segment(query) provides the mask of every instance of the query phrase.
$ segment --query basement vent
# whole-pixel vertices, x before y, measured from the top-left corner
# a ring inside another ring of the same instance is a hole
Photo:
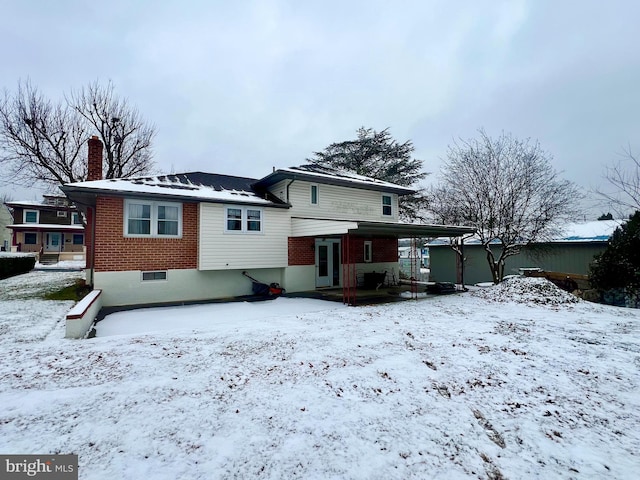
[[[142,281],[160,281],[167,280],[167,272],[165,271],[151,271],[149,272],[142,272]]]

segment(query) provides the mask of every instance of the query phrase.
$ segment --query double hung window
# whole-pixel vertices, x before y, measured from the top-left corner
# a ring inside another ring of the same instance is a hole
[[[388,195],[382,195],[382,214],[385,216],[391,216],[392,214],[392,197]]]
[[[39,214],[39,210],[25,210],[23,214],[24,216],[24,223],[38,223]]]
[[[155,202],[140,200],[125,200],[125,223],[124,228],[125,236],[138,237],[174,237],[176,238],[181,236],[182,224],[181,217],[182,205],[178,203]]]
[[[230,206],[225,208],[225,231],[231,233],[261,233],[263,230],[263,209],[251,207]]]

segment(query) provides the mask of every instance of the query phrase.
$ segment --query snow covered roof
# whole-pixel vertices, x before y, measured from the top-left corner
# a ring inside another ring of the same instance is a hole
[[[97,193],[143,197],[169,197],[187,200],[194,200],[227,203],[240,203],[257,204],[267,206],[287,206],[273,195],[266,194],[252,188],[257,179],[199,172],[186,173],[121,179],[112,179],[81,182],[63,185],[62,190],[74,200],[78,198],[78,194]]]
[[[28,230],[45,230],[62,231],[77,230],[81,231],[84,229],[83,225],[56,224],[47,224],[29,223],[24,224],[19,224],[7,225],[7,228],[15,229]]]
[[[624,223],[624,220],[603,220],[601,221],[596,221],[568,224],[560,235],[548,243],[580,243],[607,242],[617,227]],[[429,243],[429,246],[448,245],[449,243],[448,239],[440,238],[442,239],[436,239]],[[481,242],[476,238],[465,239],[465,245],[477,245]]]
[[[17,207],[20,208],[30,208],[58,210],[64,210],[75,209],[75,206],[71,205],[64,205],[58,204],[46,203],[42,201],[32,200],[23,200],[19,201],[10,201],[6,202],[6,205],[13,208]],[[52,197],[48,196],[51,198],[59,198],[57,197]]]
[[[384,191],[404,195],[414,193],[415,189],[357,174],[346,170],[330,168],[313,164],[300,165],[302,166],[279,169],[258,181],[255,185],[267,187],[285,179],[299,179],[355,188],[364,188],[379,191]]]

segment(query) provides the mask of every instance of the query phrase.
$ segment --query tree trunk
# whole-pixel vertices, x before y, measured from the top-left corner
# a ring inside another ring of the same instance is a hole
[[[499,262],[496,262],[493,253],[490,249],[486,248],[487,255],[487,259],[492,276],[493,283],[496,284],[500,283],[501,279],[500,272],[500,267]]]

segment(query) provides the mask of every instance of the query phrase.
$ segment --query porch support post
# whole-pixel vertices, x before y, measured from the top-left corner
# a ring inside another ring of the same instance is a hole
[[[464,274],[465,269],[464,250],[464,237],[461,237],[460,246],[460,250],[461,272],[461,279],[462,291],[466,291],[465,287]]]
[[[355,269],[355,265],[352,263],[350,241],[351,236],[348,233],[342,236],[342,258],[343,280],[343,303],[354,306],[356,304],[357,292]]]

